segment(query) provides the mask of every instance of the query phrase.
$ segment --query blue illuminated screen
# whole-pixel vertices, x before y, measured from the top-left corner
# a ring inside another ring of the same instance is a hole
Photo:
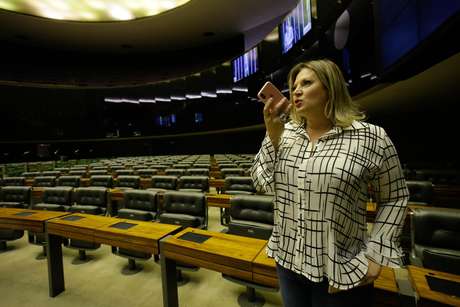
[[[176,125],[176,115],[174,114],[171,114],[167,115],[163,115],[157,116],[155,121],[156,125],[156,126],[164,128],[168,127],[172,127]]]
[[[301,0],[298,4],[284,19],[280,25],[279,28],[280,37],[282,54],[284,54],[290,50],[296,43],[312,29],[311,14],[311,9],[310,0]]]
[[[236,82],[253,74],[258,70],[258,51],[256,46],[242,55],[238,57],[232,61],[233,78],[233,82]]]
[[[194,115],[194,119],[195,123],[200,124],[198,123],[203,123],[204,120],[203,113],[199,112],[195,112]]]

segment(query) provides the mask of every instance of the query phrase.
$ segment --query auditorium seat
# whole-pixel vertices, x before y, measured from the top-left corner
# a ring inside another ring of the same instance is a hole
[[[144,221],[153,221],[156,219],[158,211],[157,207],[157,192],[144,190],[127,190],[124,194],[123,207],[118,210],[118,218],[130,219]],[[128,258],[128,266],[122,269],[122,273],[127,275],[134,274],[142,270],[142,266],[136,265],[135,259],[146,260],[150,258],[151,254],[131,250],[119,247],[112,247],[112,253],[122,257]]]
[[[273,197],[261,195],[236,195],[230,199],[230,221],[228,225],[228,234],[238,235],[243,236],[266,240],[270,238],[273,228],[274,221],[273,218],[274,211],[273,206]],[[246,292],[241,294],[238,298],[239,306],[248,306],[252,304],[257,304],[257,306],[262,306],[264,302],[264,298],[256,294],[256,289],[267,291],[278,291],[278,289],[259,284],[255,282],[242,279],[224,274],[221,274],[225,279],[238,284],[242,285],[246,287]]]
[[[166,191],[164,195],[163,210],[159,217],[161,223],[180,225],[184,227],[190,227],[207,229],[207,208],[204,193],[176,191]]]
[[[222,190],[224,194],[248,194],[246,195],[254,194],[256,191],[255,187],[254,187],[252,178],[248,176],[229,176],[224,179],[224,185],[223,190]]]
[[[135,174],[134,169],[117,169],[116,171],[116,175],[119,176],[126,176],[133,175]]]
[[[31,201],[31,187],[15,186],[7,186],[0,189],[0,207],[11,208],[29,208]],[[0,251],[7,251],[7,241],[13,241],[21,238],[24,234],[24,230],[16,230],[6,229],[0,228]]]
[[[409,203],[415,205],[432,205],[433,197],[433,185],[431,181],[424,181],[412,180],[414,181],[407,180],[406,183],[410,194]]]
[[[69,176],[73,176],[86,177],[87,173],[87,171],[82,169],[74,169],[69,171]]]
[[[181,176],[178,180],[178,190],[180,191],[201,192],[208,192],[209,190],[209,177],[205,176]]]
[[[107,209],[107,188],[99,187],[85,187],[81,188],[74,189],[74,196],[75,204],[70,207],[68,211],[75,213],[81,213],[99,215],[105,214]],[[86,254],[86,250],[94,250],[100,247],[100,244],[76,239],[70,239],[67,247],[77,249],[79,250],[79,255],[78,259],[74,259],[73,264],[79,264],[87,262],[89,259]]]
[[[43,191],[41,199],[39,203],[35,204],[32,208],[36,210],[64,211],[67,211],[70,207],[72,203],[71,195],[73,188],[71,187],[45,187]],[[39,260],[46,258],[46,237],[44,233],[37,233],[29,231],[28,236],[29,243],[41,246],[43,247],[43,253],[39,255],[35,258]]]
[[[460,275],[460,209],[438,208],[426,208],[416,208],[411,215],[411,237],[412,241],[410,259],[411,264],[445,272]]]
[[[26,178],[22,176],[16,176],[14,177],[4,177],[2,180],[2,185],[5,186],[25,186],[26,180]]]
[[[176,190],[177,186],[178,179],[177,176],[157,175],[151,177],[151,189],[156,190]]]
[[[196,228],[207,229],[208,222],[208,218],[205,194],[196,192],[166,191],[164,197],[162,213],[160,213],[159,218],[160,223],[179,225],[186,227],[192,227]],[[179,285],[184,285],[188,280],[182,275],[182,271],[197,271],[199,267],[178,262],[177,265],[177,278]]]
[[[31,201],[31,187],[25,186],[5,186],[0,189],[0,207],[9,208],[23,208],[25,209],[30,207]]]
[[[80,176],[77,176],[70,175],[66,176],[62,176],[58,177],[57,181],[56,186],[62,186],[79,187],[80,185]]]
[[[205,176],[209,177],[209,168],[189,168],[186,173],[189,176]]]
[[[56,185],[56,177],[54,176],[38,176],[34,178],[33,182],[33,186],[36,187],[52,187]]]
[[[116,179],[115,183],[115,187],[118,189],[139,189],[140,185],[140,176],[134,175],[119,175]]]
[[[165,174],[169,176],[175,176],[179,177],[185,175],[186,173],[186,169],[180,168],[167,168],[169,169],[165,169]]]
[[[158,172],[158,170],[157,169],[149,168],[142,168],[144,169],[139,169],[137,170],[137,174],[142,178],[148,178],[157,174]]]
[[[41,174],[41,172],[24,172],[20,175],[23,177],[28,178],[33,178],[37,176],[40,176]]]
[[[51,171],[44,171],[42,172],[42,176],[53,176],[58,177],[62,175],[63,174],[67,174],[69,171],[69,169],[65,168],[57,168]]]
[[[113,179],[111,175],[92,175],[90,178],[89,182],[89,186],[94,187],[102,187],[111,188],[113,184]]]
[[[222,168],[220,171],[221,174],[224,179],[229,176],[244,176],[245,174],[245,170],[242,168]]]
[[[108,170],[106,169],[93,169],[88,172],[89,176],[102,175],[106,175],[108,174]]]

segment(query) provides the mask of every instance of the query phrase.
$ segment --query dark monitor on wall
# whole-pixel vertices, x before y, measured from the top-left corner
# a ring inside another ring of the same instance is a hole
[[[281,45],[281,50],[282,54],[286,53],[312,29],[311,6],[310,0],[301,0],[295,8],[284,18],[282,22],[279,26],[279,34]]]
[[[441,26],[450,18],[459,13],[460,9],[460,1],[456,0],[411,0],[402,2],[390,0],[377,0],[374,7],[376,33],[378,53],[378,63],[381,71],[385,71],[400,61]]]
[[[258,50],[257,46],[256,46],[233,60],[232,59],[233,82],[237,82],[253,74],[258,71],[259,67],[258,56]]]

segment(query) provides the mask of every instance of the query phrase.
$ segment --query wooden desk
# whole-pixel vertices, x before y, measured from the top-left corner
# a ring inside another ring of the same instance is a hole
[[[162,238],[179,230],[181,226],[116,218],[84,214],[73,214],[66,216],[64,220],[61,218],[50,220],[46,223],[47,229],[47,249],[49,280],[49,294],[52,298],[65,290],[62,254],[61,237],[83,240],[95,243],[105,244],[142,252],[150,253],[154,255],[159,255],[160,251],[158,242]],[[119,223],[127,223],[135,225],[126,229],[116,228],[112,226]],[[76,218],[79,220],[68,220],[72,218]]]
[[[244,279],[251,281],[253,274],[253,261],[264,247],[267,241],[256,239],[190,228],[186,229],[172,236],[167,237],[160,241],[162,273],[163,293],[163,302],[165,307],[179,306],[178,302],[176,272],[176,261],[178,261],[224,273],[231,276]],[[187,232],[209,236],[211,237],[202,243],[196,243],[178,238]]]
[[[253,280],[258,283],[272,287],[278,287],[278,279],[276,269],[276,265],[274,259],[268,257],[264,247],[257,256],[253,263]],[[395,293],[399,292],[393,268],[386,267],[382,267],[381,273],[378,279],[374,283],[374,287],[378,289]]]
[[[224,187],[225,181],[224,179],[219,179],[211,178],[210,177],[209,182],[210,187],[212,187],[219,188],[220,189]],[[220,171],[218,175],[220,176]],[[217,175],[216,173],[215,175]]]
[[[232,195],[224,194],[207,194],[206,196],[207,206],[210,207],[216,207],[229,209],[230,207],[230,200],[232,197]]]
[[[277,288],[279,287],[278,283],[278,279],[276,270],[276,266],[275,262],[273,258],[269,258],[266,253],[266,246],[263,247],[255,259],[253,263],[253,280],[257,283],[271,287]]]
[[[460,276],[443,272],[427,269],[420,267],[409,265],[408,267],[409,273],[418,295],[422,299],[424,299],[438,302],[444,304],[455,306],[460,306],[460,297],[453,296],[443,293],[431,290],[428,285],[426,278],[427,275],[460,283]]]
[[[207,194],[206,197],[206,202],[208,207],[216,207],[220,208],[220,219],[221,225],[228,225],[230,218],[228,213],[229,212],[225,210],[230,208],[230,200],[232,196],[233,195],[223,194]]]
[[[64,216],[70,214],[67,212],[47,211],[39,210],[22,209],[10,208],[0,208],[0,228],[14,229],[19,230],[24,230],[41,233],[45,232],[45,222],[50,219]],[[23,215],[28,213],[32,213],[29,215]]]

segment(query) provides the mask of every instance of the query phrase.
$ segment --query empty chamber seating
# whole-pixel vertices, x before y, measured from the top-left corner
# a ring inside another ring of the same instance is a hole
[[[192,176],[209,176],[209,168],[189,168],[187,171],[187,175]]]
[[[41,201],[33,206],[33,209],[38,210],[65,211],[71,206],[71,200],[72,187],[46,187],[43,191]],[[37,256],[36,259],[44,259],[46,255],[46,237],[44,233],[37,233],[29,231],[28,236],[29,243],[41,246],[43,247],[43,253]]]
[[[121,175],[117,177],[115,185],[117,189],[125,189],[129,188],[134,189],[138,189],[140,185],[140,176],[134,175]]]
[[[4,186],[25,186],[25,179],[27,178],[20,176],[16,177],[4,177],[2,180],[3,187]]]
[[[244,176],[245,174],[245,170],[242,168],[224,168],[220,170],[222,177],[225,178],[229,176]]]
[[[75,189],[74,194],[75,204],[69,208],[69,212],[76,212],[88,214],[94,214],[96,215],[105,214],[107,203],[107,188],[99,187],[86,187]],[[70,239],[69,242],[68,247],[78,249],[79,251],[79,257],[72,262],[75,264],[83,263],[89,260],[86,255],[86,250],[94,250],[100,247],[100,244],[76,239]]]
[[[159,217],[160,222],[163,223],[181,225],[185,227],[193,227],[207,229],[207,207],[205,201],[205,193],[176,191],[166,191],[164,195],[163,211]]]
[[[209,191],[209,181],[207,176],[183,176],[179,178],[178,185],[178,190],[181,191],[190,191],[201,192],[205,192]]]
[[[225,178],[224,183],[223,193],[228,194],[254,194],[256,191],[253,184],[252,178],[248,176],[230,176]]]
[[[113,179],[111,175],[93,175],[90,177],[89,186],[94,187],[96,186],[101,187],[111,188],[113,184]]]
[[[411,217],[411,226],[412,248],[410,258],[412,264],[432,269],[456,274],[460,275],[460,209],[434,208],[415,208]]]
[[[157,192],[142,190],[128,190],[124,192],[123,208],[118,211],[118,217],[123,218],[144,221],[155,221],[157,214]],[[128,266],[122,269],[123,274],[133,274],[143,269],[142,267],[136,264],[135,259],[145,260],[150,258],[151,254],[131,250],[119,247],[112,247],[112,252],[117,255],[128,258]]]
[[[250,237],[268,240],[273,230],[273,196],[257,195],[236,195],[230,199],[230,221],[228,225],[228,233]]]
[[[411,181],[407,180],[406,183],[410,194],[409,203],[417,205],[432,205],[433,195],[433,185],[431,181]]]
[[[33,185],[35,187],[52,187],[56,185],[56,177],[54,176],[38,176],[34,178]]]
[[[137,172],[139,176],[144,178],[146,177],[150,177],[156,175],[158,172],[158,170],[156,169],[143,168],[145,169],[141,169],[137,170]]]
[[[0,207],[17,208],[29,208],[31,201],[31,187],[21,186],[5,186],[0,189]]]
[[[151,177],[151,185],[152,189],[161,190],[176,190],[178,178],[176,176],[156,175]]]
[[[76,176],[70,175],[68,176],[60,176],[57,180],[56,186],[62,186],[79,187],[80,185],[80,176]]]
[[[31,198],[31,187],[10,186],[0,188],[0,207],[15,208],[28,208],[30,204]],[[24,230],[18,230],[4,229],[0,228],[0,251],[4,251],[7,250],[7,246],[6,242],[16,240],[20,238],[24,235]]]
[[[273,230],[274,219],[273,218],[274,213],[273,208],[273,197],[262,195],[237,195],[231,198],[230,217],[231,219],[228,225],[228,234],[232,234],[261,239],[268,240]],[[270,291],[276,291],[279,289],[258,284],[258,283],[222,274],[224,278],[232,282],[237,283],[246,287],[246,293],[241,294],[238,299],[240,306],[248,306],[251,304],[257,304],[254,306],[262,306],[264,301],[263,297],[256,295],[255,289]]]

